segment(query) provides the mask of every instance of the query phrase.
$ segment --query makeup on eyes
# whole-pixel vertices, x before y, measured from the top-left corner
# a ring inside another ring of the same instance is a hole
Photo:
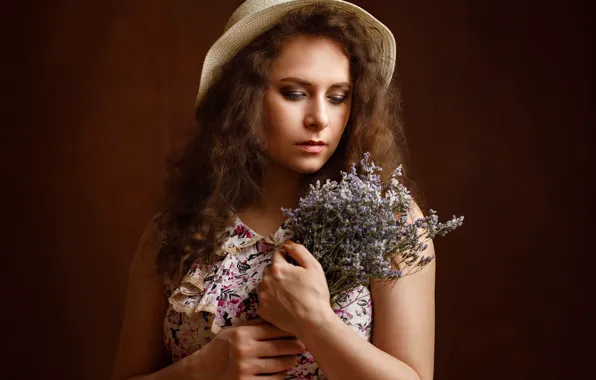
[[[280,92],[286,99],[291,100],[298,100],[308,95],[305,91],[295,88],[289,87],[284,88],[280,88]],[[340,104],[345,102],[349,96],[349,93],[344,93],[340,94],[332,94],[327,97],[331,102],[336,104]]]

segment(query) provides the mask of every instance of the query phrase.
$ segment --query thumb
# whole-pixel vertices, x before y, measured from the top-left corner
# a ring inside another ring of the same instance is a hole
[[[301,267],[305,268],[309,268],[314,266],[317,261],[312,255],[303,245],[295,243],[289,240],[285,242],[284,248],[291,258],[295,260]]]

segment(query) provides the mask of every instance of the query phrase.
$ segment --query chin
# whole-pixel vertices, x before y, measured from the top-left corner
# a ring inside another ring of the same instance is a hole
[[[319,171],[324,165],[325,161],[319,158],[312,158],[308,159],[302,159],[292,163],[288,167],[292,170],[300,174],[306,175],[315,173]]]
[[[286,154],[285,157],[281,154],[277,155],[272,155],[269,157],[271,165],[279,167],[277,169],[287,170],[302,175],[310,175],[320,171],[331,157],[330,151],[322,154],[310,155],[297,154],[295,155],[290,155]]]
[[[296,170],[299,174],[306,175],[314,174],[315,173],[319,171],[322,167],[323,166],[318,166],[320,167],[316,167],[300,169]]]

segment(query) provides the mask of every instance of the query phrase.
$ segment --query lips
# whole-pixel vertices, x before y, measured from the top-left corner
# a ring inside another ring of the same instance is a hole
[[[297,145],[328,145],[322,141],[321,141],[310,140],[299,144]]]
[[[303,151],[307,153],[318,153],[322,152],[327,144],[323,142],[319,141],[310,141],[299,144],[298,143],[299,148]]]

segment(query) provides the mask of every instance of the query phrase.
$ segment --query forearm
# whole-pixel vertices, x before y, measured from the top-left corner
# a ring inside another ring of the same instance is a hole
[[[410,366],[378,348],[360,336],[349,326],[331,311],[325,319],[315,327],[307,329],[299,338],[306,346],[308,350],[313,356],[319,366],[330,380],[358,380],[362,379],[373,380],[385,380],[389,379],[400,380],[419,380],[419,376]]]

